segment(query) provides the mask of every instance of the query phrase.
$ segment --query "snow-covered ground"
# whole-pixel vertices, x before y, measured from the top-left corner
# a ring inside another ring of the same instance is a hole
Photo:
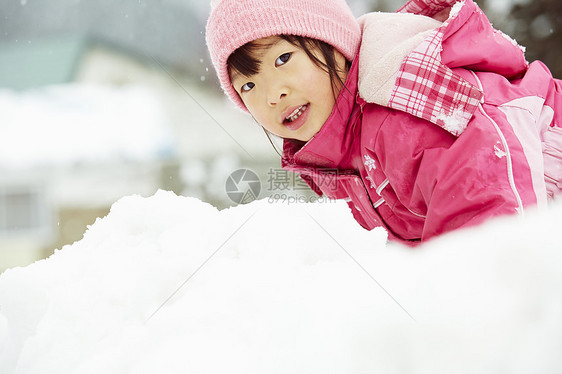
[[[30,266],[6,270],[0,277],[0,372],[21,374],[112,373],[452,373],[561,373],[562,367],[562,204],[541,212],[528,212],[526,218],[508,217],[469,230],[453,233],[415,249],[387,243],[384,230],[364,231],[354,222],[344,202],[305,204],[271,203],[265,200],[220,211],[196,199],[161,191],[149,198],[128,196],[114,204],[109,215],[90,227],[83,239]]]

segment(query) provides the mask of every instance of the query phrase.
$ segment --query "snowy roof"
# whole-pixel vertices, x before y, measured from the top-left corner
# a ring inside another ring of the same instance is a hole
[[[65,83],[71,81],[77,61],[83,47],[83,39],[79,38],[72,39],[48,40],[41,42],[22,41],[0,44],[0,87],[21,90],[44,85]]]
[[[90,47],[101,46],[125,54],[139,61],[150,62],[145,57],[125,47],[104,39],[83,34],[75,35],[62,35],[54,37],[36,38],[32,40],[19,40],[10,42],[0,43],[0,88],[23,90],[50,85],[70,83],[74,80],[85,53]]]
[[[62,85],[18,93],[6,90],[0,90],[0,168],[21,168],[48,165],[66,165],[116,160],[130,160],[134,161],[155,160],[173,155],[175,151],[174,139],[166,116],[159,102],[148,89],[139,86],[118,88],[89,85]]]

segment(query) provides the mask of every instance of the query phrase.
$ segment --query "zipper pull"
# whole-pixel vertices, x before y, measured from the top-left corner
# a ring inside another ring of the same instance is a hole
[[[363,113],[363,109],[366,104],[366,101],[360,97],[359,92],[357,92],[356,97],[356,102],[359,106],[360,108],[360,112]]]

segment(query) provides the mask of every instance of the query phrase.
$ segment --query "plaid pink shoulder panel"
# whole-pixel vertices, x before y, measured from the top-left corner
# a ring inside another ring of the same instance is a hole
[[[440,55],[444,29],[451,20],[449,19],[441,27],[437,29],[412,52],[403,61],[392,93],[388,104],[391,108],[403,111],[436,124],[453,134],[458,136],[463,132],[478,106],[483,94],[480,90],[455,73],[440,62]],[[428,11],[427,3],[433,4],[432,12],[438,12],[456,1],[420,1],[412,0],[405,6],[417,7],[416,10]]]

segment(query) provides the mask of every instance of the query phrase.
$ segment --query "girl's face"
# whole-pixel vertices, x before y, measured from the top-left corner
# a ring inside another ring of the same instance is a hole
[[[331,114],[335,103],[335,96],[340,92],[333,92],[329,74],[313,62],[302,49],[281,38],[275,36],[257,40],[258,45],[263,45],[269,47],[261,49],[258,58],[261,63],[258,73],[250,76],[245,76],[235,72],[231,78],[233,86],[252,115],[265,129],[280,137],[308,141],[319,131]],[[345,71],[345,57],[335,50],[338,70]],[[314,53],[320,60],[325,62],[320,53]],[[344,82],[346,73],[341,73],[340,77]]]

